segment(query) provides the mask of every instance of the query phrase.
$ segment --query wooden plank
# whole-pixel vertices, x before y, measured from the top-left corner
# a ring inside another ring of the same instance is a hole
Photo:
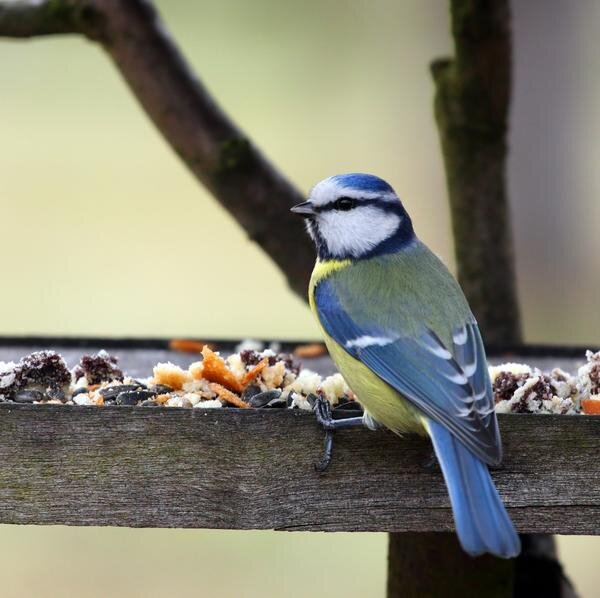
[[[40,406],[1,404],[0,409],[0,523],[247,529],[351,531],[451,531],[452,519],[444,484],[437,466],[426,467],[432,452],[427,440],[417,437],[399,438],[390,433],[355,429],[337,432],[333,464],[325,474],[317,474],[312,465],[321,455],[323,435],[310,414],[291,410],[218,410],[112,407]],[[492,474],[520,532],[599,535],[600,531],[600,417],[505,415],[499,417],[505,446],[505,463]]]

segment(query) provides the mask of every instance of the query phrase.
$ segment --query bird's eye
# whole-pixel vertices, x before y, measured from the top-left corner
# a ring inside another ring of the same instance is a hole
[[[348,197],[340,197],[335,203],[335,210],[348,211],[354,208],[356,204],[356,200],[352,198]]]

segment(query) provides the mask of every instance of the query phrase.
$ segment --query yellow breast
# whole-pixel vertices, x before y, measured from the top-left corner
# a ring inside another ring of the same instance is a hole
[[[426,433],[422,421],[422,414],[409,402],[404,397],[361,362],[353,357],[326,332],[320,322],[318,311],[315,304],[314,293],[318,283],[338,271],[352,265],[350,260],[338,261],[334,259],[324,262],[317,261],[311,279],[309,287],[309,301],[312,310],[315,314],[331,357],[345,380],[367,412],[377,421],[396,433],[400,434],[409,432]]]

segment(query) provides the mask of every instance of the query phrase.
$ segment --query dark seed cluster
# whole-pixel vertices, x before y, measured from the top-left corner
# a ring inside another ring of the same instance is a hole
[[[573,376],[557,368],[548,373],[520,364],[505,364],[492,368],[492,387],[497,411],[501,413],[555,413],[559,414],[576,413],[579,409],[577,397],[577,381]]]
[[[63,358],[57,353],[53,351],[38,351],[24,357],[10,371],[11,383],[2,387],[0,391],[4,400],[13,400],[21,402],[32,402],[40,399],[38,397],[63,401],[66,397],[65,393],[71,381],[71,374]]]
[[[283,361],[287,369],[297,375],[300,370],[300,365],[294,358],[292,354],[284,353],[277,354],[271,355],[268,358],[268,365],[272,366],[279,361]],[[255,366],[261,361],[262,356],[259,352],[249,349],[251,350],[242,350],[240,353],[240,358],[245,365]]]
[[[516,374],[506,371],[501,371],[496,377],[493,384],[493,388],[494,398],[496,403],[502,400],[510,400],[519,387],[527,380],[527,375],[523,374]]]
[[[85,355],[81,357],[79,365],[74,368],[73,372],[73,376],[75,380],[85,376],[89,384],[97,384],[114,380],[118,381],[122,381],[124,377],[122,370],[117,365],[118,361],[117,358],[109,354],[105,351],[101,351],[95,355]]]
[[[0,363],[0,401],[12,401],[22,403],[54,403],[96,406],[188,407],[265,408],[310,408],[306,398],[310,391],[305,384],[322,392],[318,384],[326,382],[313,372],[305,371],[303,381],[298,377],[300,367],[289,354],[273,354],[269,352],[244,351],[230,362],[213,355],[212,369],[203,367],[202,362],[193,363],[187,371],[172,364],[157,364],[152,377],[140,381],[126,376],[118,364],[117,358],[104,351],[91,355],[83,355],[71,372],[61,356],[53,351],[42,351],[26,356],[17,363]],[[330,400],[341,405],[350,400],[330,382],[327,391]],[[233,370],[240,361],[246,367],[245,371]],[[246,383],[245,378],[254,372]]]
[[[547,375],[541,375],[536,383],[528,387],[527,390],[520,399],[513,407],[513,412],[518,413],[525,413],[541,409],[545,400],[551,400],[554,394],[550,379]]]

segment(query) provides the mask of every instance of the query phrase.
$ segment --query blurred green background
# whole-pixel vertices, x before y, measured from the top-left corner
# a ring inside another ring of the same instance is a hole
[[[2,279],[0,334],[25,334],[315,338],[317,330],[305,305],[288,291],[281,275],[186,170],[143,114],[101,49],[75,36],[20,42],[0,40],[0,176]],[[429,60],[451,50],[446,2],[392,1],[278,2],[271,0],[209,2],[157,1],[177,42],[215,97],[285,173],[303,190],[332,173],[358,170],[375,173],[392,182],[414,218],[419,235],[452,266],[453,260],[444,176],[433,117]],[[600,172],[597,166],[600,93],[597,46],[600,5],[591,0],[575,3],[514,1],[515,85],[511,135],[510,184],[519,284],[527,341],[599,345],[600,319],[596,316],[600,282],[597,270]],[[386,538],[383,534],[292,534],[154,530],[1,527],[0,533],[3,596],[382,596],[384,591]],[[561,538],[559,542],[564,564],[584,596],[593,596],[600,579],[593,555],[600,545],[595,538]]]

